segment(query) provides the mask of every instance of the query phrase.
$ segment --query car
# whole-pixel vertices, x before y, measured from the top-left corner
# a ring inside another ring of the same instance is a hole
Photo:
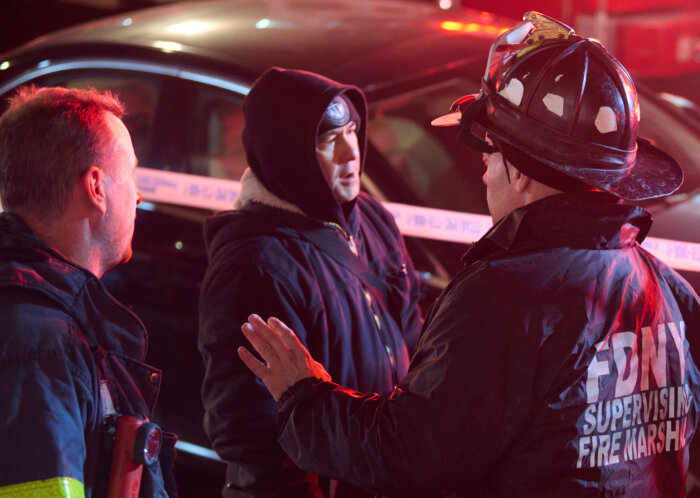
[[[200,285],[207,263],[202,237],[202,221],[216,210],[231,209],[239,188],[238,179],[246,166],[241,141],[241,103],[256,78],[270,65],[309,70],[361,87],[369,101],[368,149],[362,187],[383,201],[396,218],[425,288],[422,304],[426,308],[460,266],[459,256],[492,225],[485,201],[480,155],[456,144],[454,130],[430,127],[430,119],[446,112],[456,97],[478,91],[490,44],[514,21],[476,10],[444,11],[433,5],[387,0],[233,0],[172,4],[109,17],[46,35],[0,56],[0,113],[6,99],[18,86],[29,84],[108,89],[117,93],[128,106],[125,118],[139,161],[137,181],[145,200],[138,208],[132,261],[107,273],[103,279],[111,293],[141,317],[149,332],[148,362],[164,370],[164,382],[154,420],[179,435],[176,475],[182,496],[217,496],[223,483],[223,464],[213,452],[202,427],[203,410],[199,393],[203,370],[197,347],[197,304]],[[676,156],[687,173],[684,188],[669,200],[645,203],[663,221],[647,244],[700,288],[700,237],[697,208],[700,179],[700,125],[680,117],[673,102],[640,85],[643,134]],[[678,225],[678,210],[688,211],[691,220]]]

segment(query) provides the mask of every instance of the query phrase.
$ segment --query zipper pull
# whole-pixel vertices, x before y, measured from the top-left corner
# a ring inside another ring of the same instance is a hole
[[[348,238],[348,244],[349,248],[351,251],[355,256],[359,256],[359,252],[355,243],[354,239],[352,235],[351,234]]]
[[[340,225],[334,222],[323,222],[324,225],[332,228],[338,231],[346,240],[348,244],[349,249],[354,255],[359,257],[359,252],[357,248],[356,244],[352,235],[348,234]]]

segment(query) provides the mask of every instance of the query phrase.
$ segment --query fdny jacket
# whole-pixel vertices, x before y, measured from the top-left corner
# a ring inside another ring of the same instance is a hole
[[[689,446],[698,419],[698,371],[688,348],[700,329],[700,302],[692,289],[680,276],[639,246],[652,222],[643,209],[604,201],[605,194],[587,193],[551,196],[510,213],[464,255],[464,267],[433,306],[407,376],[389,398],[361,397],[333,384],[307,378],[291,387],[280,400],[280,444],[299,466],[396,496],[567,496],[684,496]]]
[[[273,80],[256,87],[269,89],[272,99],[281,97],[307,102],[309,108],[293,116],[259,113],[275,123],[268,126],[262,117],[256,122],[258,109],[248,110],[246,121],[247,133],[264,134],[247,149],[252,168],[244,175],[237,210],[219,214],[206,221],[204,234],[210,260],[201,291],[199,345],[206,367],[202,393],[206,411],[204,426],[218,454],[228,462],[226,496],[321,496],[317,476],[298,470],[279,447],[275,422],[276,408],[273,398],[236,355],[238,345],[250,346],[239,329],[252,312],[267,317],[276,316],[293,326],[301,341],[334,376],[353,387],[388,395],[408,369],[409,355],[415,348],[422,320],[418,306],[419,286],[413,267],[393,218],[380,204],[364,193],[354,202],[341,206],[334,198],[315,155],[315,131],[329,102],[343,91],[352,95],[362,116],[361,131],[365,126],[365,112],[359,91],[295,71],[274,70],[265,77]],[[352,259],[363,260],[385,289],[374,288],[375,281],[357,275]],[[288,185],[274,175],[280,170]],[[282,130],[291,136],[280,138]]]
[[[0,461],[0,495],[4,491],[15,497],[45,496],[96,497],[105,496],[109,465],[110,448],[103,424],[105,417],[112,411],[141,418],[150,417],[160,385],[161,372],[143,363],[147,339],[145,329],[138,318],[112,298],[95,275],[73,264],[43,242],[16,216],[4,213],[0,217],[0,324],[0,440],[3,446]],[[142,497],[167,497],[160,466],[156,463],[144,470],[140,492]],[[172,440],[167,441],[162,455],[167,459],[172,457]]]

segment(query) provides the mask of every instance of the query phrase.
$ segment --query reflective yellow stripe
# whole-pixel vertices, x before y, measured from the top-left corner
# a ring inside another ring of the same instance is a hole
[[[85,498],[83,483],[75,479],[62,477],[23,483],[2,487],[0,487],[0,497],[7,498]]]

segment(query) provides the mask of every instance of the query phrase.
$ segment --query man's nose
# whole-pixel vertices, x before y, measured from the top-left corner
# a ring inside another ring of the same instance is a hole
[[[139,205],[143,200],[143,196],[140,190],[137,189],[137,194],[136,205]]]
[[[359,155],[358,147],[356,146],[357,140],[355,132],[341,134],[339,142],[339,153],[338,162],[343,163],[357,159]]]

